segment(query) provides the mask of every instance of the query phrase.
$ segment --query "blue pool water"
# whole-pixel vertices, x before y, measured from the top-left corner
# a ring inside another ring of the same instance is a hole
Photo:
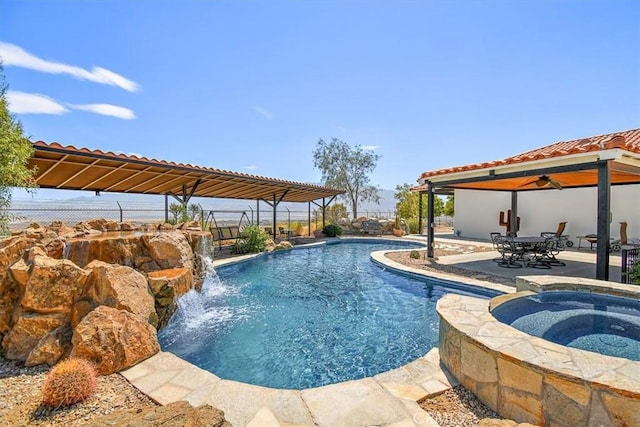
[[[425,354],[438,343],[438,319],[435,310],[436,301],[446,293],[451,292],[488,298],[498,293],[448,285],[441,282],[419,280],[387,271],[371,263],[370,253],[377,250],[407,248],[389,243],[343,243],[279,252],[218,269],[217,274],[207,279],[200,294],[191,292],[180,299],[180,306],[169,325],[159,333],[161,347],[223,378],[276,388],[302,389],[370,376],[403,365]]]
[[[504,303],[491,312],[497,319],[522,331],[566,346],[634,360],[640,360],[640,302],[636,300],[600,294],[580,292],[552,291],[512,300]]]

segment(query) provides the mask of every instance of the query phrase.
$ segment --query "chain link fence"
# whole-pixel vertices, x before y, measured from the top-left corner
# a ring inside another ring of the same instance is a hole
[[[166,218],[170,220],[175,218],[170,209],[166,211],[164,199],[140,200],[120,200],[93,198],[84,199],[50,200],[20,200],[12,201],[10,206],[6,211],[10,218],[9,227],[11,231],[23,230],[33,223],[47,225],[54,221],[60,221],[71,226],[86,220],[101,218],[109,220],[139,224],[164,222]],[[252,224],[273,228],[273,209],[266,204],[258,208],[255,202],[248,201],[245,209],[225,209],[226,202],[216,199],[200,200],[191,204],[198,208],[192,210],[192,220],[200,220],[202,224],[212,214],[216,224],[220,226],[237,225],[245,218]],[[282,226],[288,229],[305,228],[305,233],[309,233],[314,229],[322,228],[322,210],[314,205],[310,212],[305,204],[284,204],[276,212],[276,226]],[[395,219],[395,212],[379,210],[360,210],[358,216],[370,219],[391,220]],[[446,216],[435,217],[435,226],[453,226],[453,218]],[[423,218],[424,227],[426,227],[426,218]],[[350,221],[349,216],[345,221]]]

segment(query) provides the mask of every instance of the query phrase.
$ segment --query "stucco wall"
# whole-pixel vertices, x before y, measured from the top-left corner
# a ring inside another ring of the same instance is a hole
[[[542,231],[555,231],[560,221],[567,221],[566,232],[572,241],[577,242],[575,236],[596,233],[597,200],[595,188],[574,189],[518,192],[518,215],[520,219],[520,228],[519,235],[537,235]],[[455,190],[455,204],[454,227],[459,230],[462,237],[489,239],[489,233],[493,231],[506,232],[506,227],[499,225],[499,215],[502,210],[506,218],[511,201],[511,192],[461,190]],[[612,218],[611,235],[614,239],[619,237],[619,221],[626,221],[628,225],[627,234],[629,238],[640,238],[640,185],[612,186],[611,207]]]

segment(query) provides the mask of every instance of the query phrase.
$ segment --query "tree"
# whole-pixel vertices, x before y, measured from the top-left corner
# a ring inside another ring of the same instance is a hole
[[[396,185],[394,197],[398,201],[396,204],[396,214],[402,218],[408,219],[417,217],[419,212],[419,201],[420,193],[410,191],[411,185],[406,183],[401,185]],[[427,204],[423,201],[423,210],[422,214],[423,218],[427,216]]]
[[[445,202],[443,213],[448,216],[453,216],[454,214],[454,196],[450,195],[451,196],[447,196],[446,203]]]
[[[0,61],[0,234],[8,233],[8,224],[11,218],[7,211],[11,201],[11,187],[35,188],[34,170],[28,168],[28,161],[32,155],[33,151],[32,145],[28,138],[24,136],[22,125],[9,111],[6,95],[8,88],[5,79],[2,65]]]
[[[348,216],[347,210],[343,203],[336,203],[329,206],[326,210],[326,217],[329,223],[339,224],[340,219],[349,217]]]
[[[313,153],[314,167],[321,171],[324,185],[345,191],[345,194],[341,196],[352,209],[353,219],[357,218],[358,206],[360,202],[372,201],[378,204],[380,198],[377,187],[371,185],[369,175],[375,168],[380,156],[369,150],[365,150],[359,145],[352,149],[347,143],[333,137],[329,144],[320,138]]]

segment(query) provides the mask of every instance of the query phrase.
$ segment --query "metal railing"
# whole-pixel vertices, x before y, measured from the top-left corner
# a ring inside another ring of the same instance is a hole
[[[629,273],[634,265],[640,261],[640,247],[625,249],[624,247],[621,251],[621,283],[632,284],[632,279]]]

